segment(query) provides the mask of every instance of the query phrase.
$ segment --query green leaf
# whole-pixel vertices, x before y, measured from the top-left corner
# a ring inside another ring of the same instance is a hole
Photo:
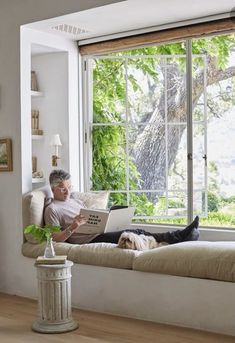
[[[32,234],[34,238],[41,242],[46,240],[50,238],[54,232],[60,232],[60,229],[61,227],[57,225],[53,225],[49,224],[46,225],[42,228],[37,225],[33,224],[29,225],[24,228],[24,233],[27,234]]]

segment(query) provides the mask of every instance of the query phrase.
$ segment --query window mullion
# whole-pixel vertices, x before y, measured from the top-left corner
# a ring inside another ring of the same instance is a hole
[[[165,174],[165,182],[166,202],[166,216],[168,216],[168,173],[168,109],[167,102],[168,98],[167,85],[167,65],[168,61],[166,55],[164,58],[164,94],[165,120],[165,167],[166,165]]]
[[[91,134],[93,119],[93,64],[93,60],[88,58],[85,62],[87,67],[84,70],[84,89],[86,90],[84,93],[84,135],[83,139],[84,145],[84,164],[85,168],[84,179],[84,188],[86,192],[92,188],[90,182],[92,171],[92,139]]]
[[[129,59],[125,58],[125,75],[126,93],[125,103],[126,111],[125,129],[126,145],[125,147],[126,151],[126,180],[127,198],[127,205],[129,206],[130,201],[129,186],[129,131],[128,127],[129,123],[129,115],[128,96],[128,68],[127,70],[128,64],[128,60]]]
[[[204,158],[205,156],[204,162],[205,160],[204,168],[205,188],[205,206],[204,215],[207,216],[208,216],[208,179],[207,160],[207,71],[208,65],[207,56],[204,56],[204,131]]]
[[[188,218],[188,222],[191,222],[193,218],[193,122],[192,117],[193,111],[192,88],[193,88],[192,69],[192,40],[187,38],[186,43],[186,76],[187,102],[186,106],[187,116],[187,173],[188,189],[187,196]]]

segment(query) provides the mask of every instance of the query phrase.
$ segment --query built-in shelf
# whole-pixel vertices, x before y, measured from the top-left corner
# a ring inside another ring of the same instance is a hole
[[[33,184],[40,183],[45,183],[45,178],[32,178],[32,182]]]
[[[45,137],[42,135],[32,135],[31,138],[32,136],[32,140],[41,140]]]
[[[34,97],[42,97],[43,95],[43,93],[38,91],[31,91],[31,96]]]

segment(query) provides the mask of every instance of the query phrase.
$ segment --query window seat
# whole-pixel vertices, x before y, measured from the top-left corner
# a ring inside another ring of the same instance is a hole
[[[75,263],[80,264],[123,269],[132,269],[136,271],[165,274],[178,276],[199,278],[208,279],[231,282],[235,282],[235,242],[211,242],[196,241],[192,242],[186,242],[165,246],[147,251],[142,252],[138,251],[118,248],[116,244],[104,243],[96,243],[79,245],[66,243],[54,243],[55,251],[57,255],[67,255],[67,258]],[[32,244],[27,242],[22,245],[22,254],[27,257],[36,258],[44,253],[45,243],[37,244]]]
[[[165,246],[147,251],[139,251],[120,249],[115,244],[105,243],[98,243],[79,245],[74,245],[67,243],[54,243],[55,251],[57,255],[67,255],[68,259],[74,262],[72,273],[72,304],[79,308],[164,323],[227,334],[235,336],[235,327],[234,323],[235,313],[235,242],[219,242],[198,241],[194,242],[186,242],[173,245]],[[24,226],[32,223],[40,225],[42,221],[43,208],[46,197],[45,190],[38,190],[27,194],[23,198],[23,212]],[[25,263],[31,270],[32,280],[26,281],[33,284],[32,289],[36,289],[35,282],[35,271],[33,266],[35,258],[44,254],[45,243],[35,244],[31,237],[26,237],[22,245],[22,253],[25,257]],[[107,206],[107,195],[96,195],[97,199],[103,200],[103,208]]]

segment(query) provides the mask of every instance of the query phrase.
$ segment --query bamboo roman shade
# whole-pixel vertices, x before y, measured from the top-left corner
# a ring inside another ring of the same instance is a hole
[[[206,35],[224,33],[231,32],[231,30],[235,30],[235,18],[229,18],[197,24],[181,27],[171,29],[167,29],[149,33],[141,34],[134,36],[110,40],[81,46],[79,48],[81,55],[88,55],[110,53],[114,51],[118,51],[128,49],[140,47],[142,46],[170,42],[183,39],[200,37]]]

